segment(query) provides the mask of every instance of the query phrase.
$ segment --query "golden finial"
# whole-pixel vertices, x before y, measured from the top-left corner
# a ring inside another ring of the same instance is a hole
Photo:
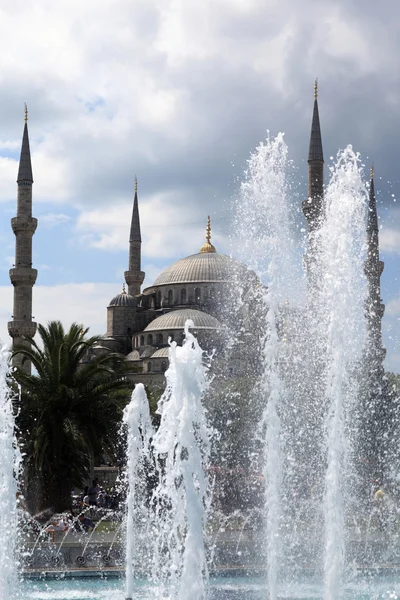
[[[317,100],[318,96],[318,78],[315,79],[314,88],[314,99]]]
[[[122,294],[126,294],[125,283],[123,283],[122,288]]]
[[[138,190],[138,181],[136,176],[135,174],[135,177],[134,190],[136,194]]]
[[[372,162],[370,169],[370,179],[373,180],[374,178],[374,165]]]
[[[27,105],[25,102],[24,104],[25,109],[24,107],[25,116],[24,121],[25,119],[25,124],[28,120],[28,110]]]
[[[206,239],[208,243],[210,243],[211,237],[211,225],[210,216],[208,216],[206,231]]]
[[[201,247],[200,252],[201,253],[215,253],[216,251],[215,247],[211,244],[211,225],[210,216],[208,216],[206,231],[206,243]]]

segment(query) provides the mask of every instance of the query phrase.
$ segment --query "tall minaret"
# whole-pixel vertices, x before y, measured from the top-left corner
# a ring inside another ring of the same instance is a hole
[[[318,105],[318,83],[316,79],[314,87],[314,103],[311,132],[308,160],[308,198],[302,204],[304,214],[308,223],[308,228],[310,233],[318,229],[322,215],[323,188],[324,163]]]
[[[132,296],[139,295],[141,291],[141,286],[144,280],[145,274],[141,269],[141,241],[140,222],[138,204],[138,186],[137,179],[135,176],[135,191],[129,242],[129,270],[124,273],[125,279],[128,286],[128,293]]]
[[[11,219],[11,225],[16,238],[16,244],[15,263],[9,273],[11,282],[14,287],[14,299],[13,320],[8,323],[8,331],[13,340],[13,347],[23,342],[22,338],[33,338],[36,332],[36,323],[32,321],[32,289],[37,277],[37,270],[32,268],[32,238],[37,226],[37,219],[32,217],[32,187],[33,181],[27,121],[28,121],[28,112],[25,104],[25,121],[17,181],[18,186],[17,209],[17,216]],[[21,360],[18,356],[14,358],[13,366],[21,366]],[[31,369],[30,362],[25,362],[23,367],[28,373]]]
[[[390,445],[390,440],[395,439],[393,435],[393,426],[397,420],[393,413],[395,407],[391,405],[386,381],[384,375],[384,360],[386,353],[382,343],[382,319],[385,307],[381,300],[380,278],[385,264],[379,259],[379,235],[377,211],[374,184],[374,173],[371,167],[367,228],[367,254],[364,268],[367,281],[367,297],[365,306],[366,324],[367,328],[365,348],[360,375],[360,430],[362,434],[359,440],[359,464],[364,480],[370,482],[374,479],[381,479],[387,470]]]
[[[376,373],[378,372],[383,374],[383,361],[387,352],[382,345],[382,319],[385,307],[381,300],[380,278],[384,268],[384,264],[379,257],[379,233],[376,200],[374,186],[374,170],[371,166],[370,177],[370,185],[368,215],[367,226],[367,257],[365,265],[365,272],[368,284],[368,293],[366,307],[367,331],[370,360],[375,364],[369,366]]]

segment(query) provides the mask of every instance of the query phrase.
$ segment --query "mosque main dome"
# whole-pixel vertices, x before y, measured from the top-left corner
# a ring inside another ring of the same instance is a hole
[[[232,281],[233,270],[239,263],[230,257],[226,255],[213,252],[201,252],[181,259],[174,263],[162,272],[157,278],[152,287],[162,286],[174,284],[199,283],[226,282]]]

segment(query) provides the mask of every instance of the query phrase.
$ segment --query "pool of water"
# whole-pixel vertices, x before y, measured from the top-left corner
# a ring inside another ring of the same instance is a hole
[[[82,578],[75,580],[71,579],[48,581],[29,580],[21,582],[21,587],[15,600],[125,600],[123,579]],[[220,578],[211,581],[209,600],[265,600],[266,596],[265,586],[261,580],[246,578]],[[396,600],[400,595],[400,574],[399,576],[382,578],[374,582],[362,580],[347,585],[343,596],[344,600]],[[283,584],[278,597],[288,600],[318,600],[323,598],[323,592],[320,584],[303,582]],[[153,588],[144,582],[138,582],[134,600],[155,600],[158,596]]]

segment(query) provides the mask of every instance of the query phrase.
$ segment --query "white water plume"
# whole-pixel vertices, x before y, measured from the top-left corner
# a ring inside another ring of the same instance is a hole
[[[158,585],[158,593],[164,598],[166,593],[172,600],[206,600],[208,580],[205,545],[205,528],[207,516],[209,485],[206,469],[209,460],[210,446],[206,415],[202,402],[203,395],[208,388],[206,358],[195,337],[189,330],[194,322],[187,320],[185,326],[185,337],[181,347],[174,342],[170,342],[169,367],[166,373],[167,387],[159,403],[161,422],[153,441],[154,452],[160,461],[161,467],[160,483],[156,491],[157,517],[159,533],[156,543],[156,554],[154,579]]]
[[[326,427],[327,445],[327,466],[325,483],[325,600],[337,600],[341,593],[345,546],[345,523],[343,489],[344,485],[345,456],[349,440],[345,438],[357,396],[357,367],[362,356],[365,337],[365,316],[366,283],[364,272],[366,229],[367,192],[361,177],[359,158],[349,146],[340,153],[324,196],[325,216],[318,238],[320,261],[320,292],[316,318],[319,319],[321,337],[325,340],[324,359],[326,371],[325,376],[326,385],[325,396],[327,415]]]
[[[285,391],[280,364],[282,352],[282,343],[279,332],[283,308],[291,297],[291,286],[295,287],[296,276],[289,200],[288,196],[289,186],[287,178],[288,163],[287,148],[281,133],[274,139],[267,138],[249,158],[245,181],[242,183],[236,218],[236,228],[241,256],[255,272],[264,287],[261,295],[263,307],[261,313],[260,334],[263,357],[263,372],[260,384],[260,389],[264,404],[262,419],[264,454],[263,473],[266,484],[265,496],[267,545],[268,592],[270,600],[276,600],[278,592],[278,574],[280,549],[281,484],[282,457],[280,407]]]
[[[13,599],[16,592],[17,580],[16,546],[18,536],[17,525],[17,512],[16,499],[17,485],[16,481],[20,468],[20,456],[15,435],[15,425],[11,398],[7,380],[10,371],[9,360],[9,353],[4,346],[0,351],[0,412],[1,416],[0,423],[0,544],[2,556],[0,574],[0,598]]]
[[[128,486],[126,524],[126,595],[127,600],[133,599],[135,569],[138,559],[139,543],[135,521],[137,517],[137,512],[142,509],[143,499],[143,494],[140,494],[140,488],[139,481],[143,484],[145,460],[149,453],[151,439],[154,433],[150,418],[149,405],[145,389],[142,383],[138,383],[133,391],[130,403],[124,410],[123,421],[127,426],[127,456],[126,479]]]

